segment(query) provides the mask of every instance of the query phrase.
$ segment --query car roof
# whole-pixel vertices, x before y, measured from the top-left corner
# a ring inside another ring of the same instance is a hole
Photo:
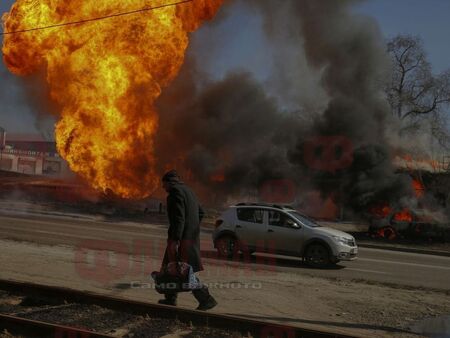
[[[263,203],[239,203],[237,204],[229,207],[232,208],[253,208],[258,207],[256,208],[271,209],[275,209],[285,211],[296,211],[292,206],[286,205],[273,204]]]

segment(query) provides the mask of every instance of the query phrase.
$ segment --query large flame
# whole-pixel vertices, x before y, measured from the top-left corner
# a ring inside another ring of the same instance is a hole
[[[86,179],[93,187],[105,191],[109,190],[125,198],[138,198],[147,196],[155,190],[158,184],[153,147],[153,138],[158,125],[158,117],[154,104],[161,92],[177,75],[183,63],[188,43],[188,33],[197,29],[204,20],[212,19],[225,0],[195,0],[191,2],[126,16],[116,17],[68,27],[61,27],[5,36],[3,48],[4,60],[10,71],[18,75],[25,76],[45,68],[52,98],[62,107],[59,121],[56,126],[56,140],[59,153],[68,161],[72,169]],[[135,10],[140,8],[162,6],[176,0],[17,0],[10,12],[3,16],[4,30],[9,32],[89,19]]]

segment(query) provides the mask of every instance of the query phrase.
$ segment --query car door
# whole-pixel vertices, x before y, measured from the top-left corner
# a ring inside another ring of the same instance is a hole
[[[265,220],[265,213],[264,209],[258,208],[253,208],[244,207],[240,208],[237,208],[236,219],[236,233],[242,245],[246,246],[250,248],[260,248],[264,246],[265,241],[264,237],[267,231],[267,228]]]
[[[303,227],[300,223],[290,216],[280,211],[274,210],[268,210],[268,224],[266,238],[266,247],[269,252],[276,252],[288,254],[293,254],[297,255],[301,251]]]

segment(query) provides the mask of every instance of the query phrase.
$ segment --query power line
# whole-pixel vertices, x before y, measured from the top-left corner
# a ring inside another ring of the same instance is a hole
[[[0,36],[6,35],[10,35],[29,32],[49,29],[61,27],[81,24],[118,17],[135,14],[143,12],[155,10],[187,3],[195,1],[193,0],[184,0],[173,3],[156,6],[151,7],[147,7],[140,9],[127,12],[118,13],[105,16],[87,19],[71,22],[57,24],[21,30],[8,32],[1,32]]]

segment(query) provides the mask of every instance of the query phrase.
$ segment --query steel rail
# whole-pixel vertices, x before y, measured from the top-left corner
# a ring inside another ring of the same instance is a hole
[[[15,335],[24,335],[29,337],[58,338],[69,337],[92,338],[118,338],[113,336],[98,333],[78,328],[66,326],[28,319],[4,314],[0,314],[0,328],[9,332]]]
[[[343,331],[325,329],[321,330],[312,329],[307,327],[286,325],[272,322],[256,320],[232,315],[225,315],[186,309],[175,307],[138,301],[98,294],[86,291],[81,291],[73,289],[8,280],[0,280],[0,290],[7,291],[12,294],[23,294],[29,296],[43,297],[50,299],[60,299],[70,302],[85,304],[93,304],[113,310],[138,315],[148,315],[151,317],[175,319],[196,325],[212,327],[237,331],[250,334],[255,337],[296,338],[296,337],[309,338],[354,338],[358,336],[349,334]]]

